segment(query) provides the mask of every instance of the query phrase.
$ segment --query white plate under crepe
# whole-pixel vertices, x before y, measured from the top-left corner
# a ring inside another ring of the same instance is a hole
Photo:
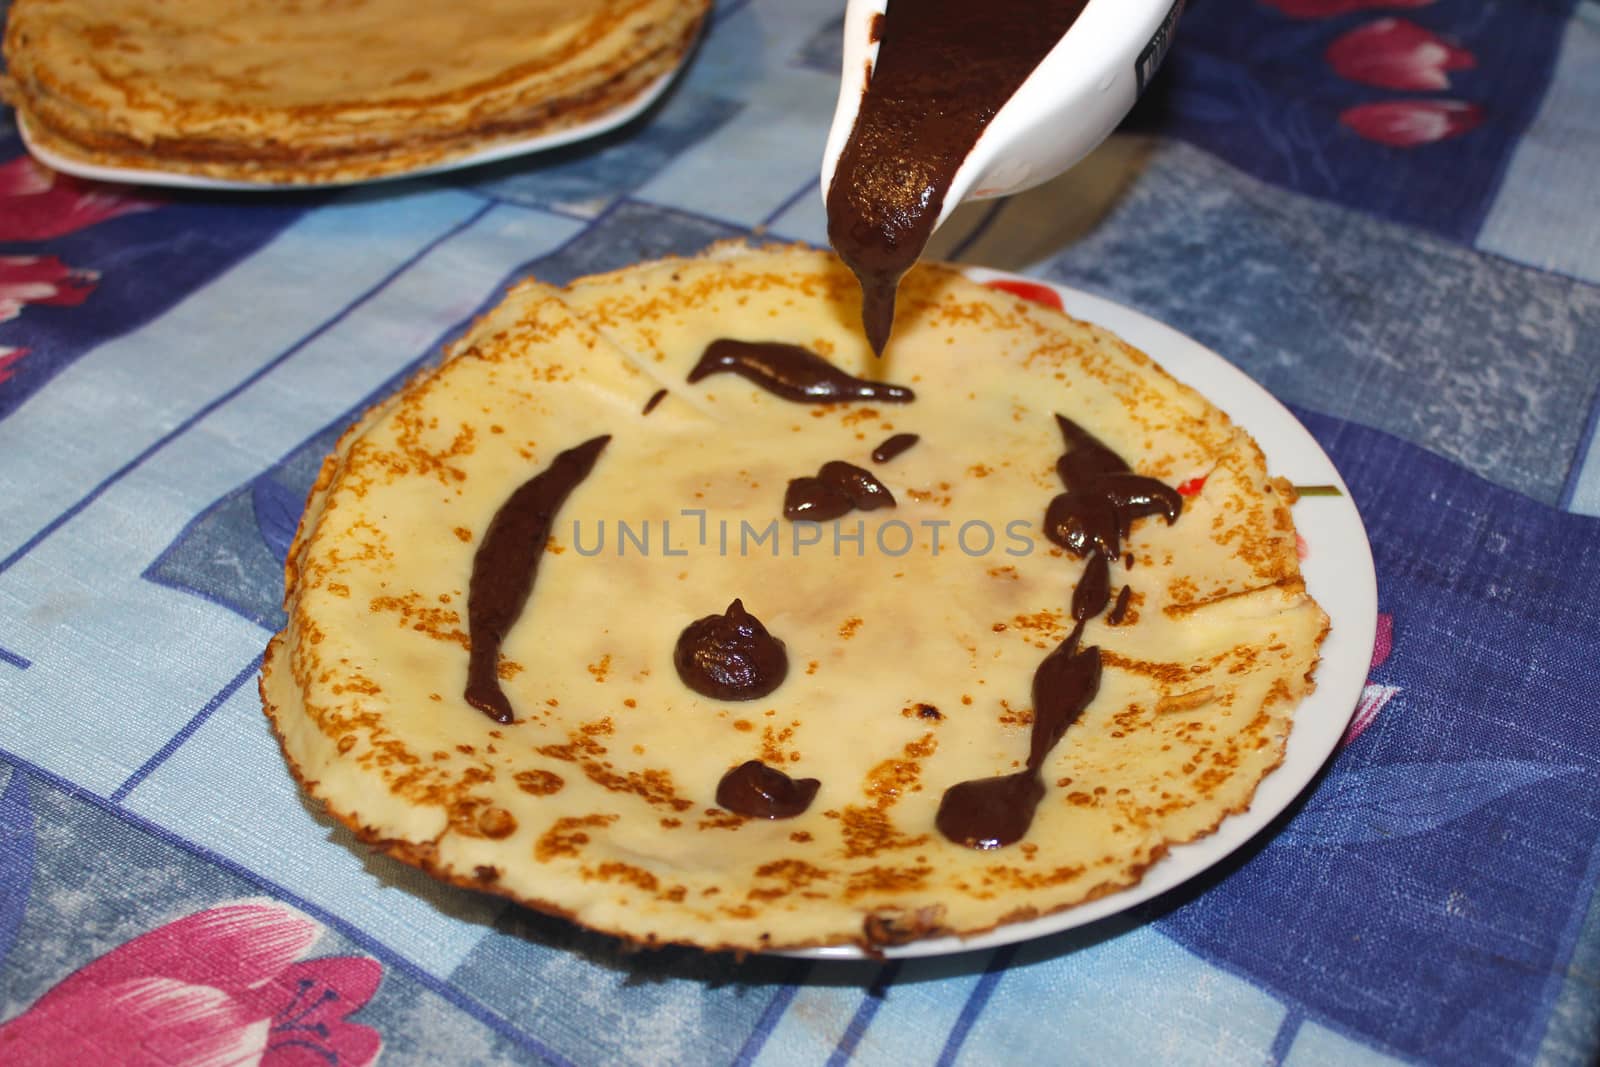
[[[1204,872],[1253,838],[1303,792],[1336,748],[1355,711],[1368,671],[1376,633],[1377,599],[1375,570],[1363,523],[1336,468],[1309,433],[1286,408],[1235,366],[1185,335],[1134,310],[1081,291],[1053,285],[1067,313],[1111,330],[1161,364],[1172,376],[1200,391],[1254,437],[1267,458],[1269,472],[1299,486],[1335,486],[1341,495],[1303,497],[1293,508],[1295,524],[1308,549],[1300,565],[1308,591],[1327,613],[1332,627],[1322,647],[1315,692],[1297,708],[1282,764],[1260,783],[1249,811],[1225,819],[1212,835],[1172,848],[1131,888],[1041,918],[1008,924],[978,936],[934,938],[882,950],[883,957],[931,956],[1007,945],[1082,926],[1140,904]],[[858,947],[842,946],[782,953],[810,959],[858,959],[867,957]],[[966,273],[976,281],[1008,280],[1041,284],[1018,276],[971,268]]]

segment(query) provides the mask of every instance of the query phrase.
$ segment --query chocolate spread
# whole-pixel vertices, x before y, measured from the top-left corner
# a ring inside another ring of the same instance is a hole
[[[920,256],[941,213],[952,180],[988,124],[1077,19],[1088,0],[1003,0],[993,3],[964,0],[890,0],[878,29],[879,47],[851,134],[838,160],[826,197],[830,242],[858,277],[862,288],[864,329],[874,352],[881,354],[891,332],[898,281]]]

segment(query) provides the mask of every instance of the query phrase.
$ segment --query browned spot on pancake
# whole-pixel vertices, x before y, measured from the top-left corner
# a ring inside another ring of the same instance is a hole
[[[669,771],[658,769],[649,769],[618,772],[611,762],[603,759],[609,750],[596,739],[614,732],[610,719],[606,718],[582,726],[568,734],[568,744],[540,746],[537,751],[547,757],[576,764],[589,780],[613,793],[632,794],[652,805],[680,812],[688,810],[694,804],[677,794],[676,786]]]
[[[592,868],[583,868],[582,873],[587,879],[611,882],[622,882],[644,891],[653,893],[659,888],[659,882],[655,875],[645,869],[629,864],[617,861],[609,861]]]
[[[466,543],[472,541],[472,534],[470,530],[465,527],[457,526],[453,531],[458,540]]]
[[[382,688],[376,682],[357,672],[352,671],[345,675],[343,681],[330,686],[330,691],[337,695],[348,694],[375,695],[382,692]]]
[[[1034,871],[1011,865],[995,865],[984,869],[982,881],[984,886],[1014,891],[1032,891],[1065,884],[1082,876],[1086,868],[1081,865],[1063,866],[1044,871]]]
[[[522,791],[530,794],[540,796],[552,795],[562,789],[565,783],[561,776],[551,771],[542,769],[518,771],[512,778]]]
[[[1065,612],[1049,609],[1044,609],[1033,613],[1015,615],[1009,622],[1010,627],[1027,633],[1048,644],[1058,643],[1067,633]]]
[[[491,806],[483,809],[477,815],[476,823],[478,831],[485,837],[498,840],[510,836],[517,828],[516,818],[503,808]]]
[[[947,482],[940,482],[936,489],[907,488],[906,494],[911,500],[921,503],[932,503],[948,507],[952,501],[950,493],[951,485]]]
[[[903,893],[924,888],[933,868],[927,865],[896,867],[875,865],[850,873],[845,895],[848,899],[867,894]]]
[[[880,416],[876,409],[869,407],[856,407],[848,410],[841,416],[840,423],[845,426],[854,426],[866,421],[877,420]]]
[[[838,630],[839,636],[843,639],[847,640],[853,637],[860,627],[863,621],[861,618],[852,616],[846,619],[840,626]]]
[[[1145,676],[1169,685],[1182,684],[1190,677],[1188,666],[1182,664],[1141,660],[1121,655],[1101,648],[1102,665]]]
[[[606,653],[598,662],[589,664],[587,669],[597,682],[604,683],[609,672],[612,658]]]
[[[614,814],[592,814],[585,816],[560,818],[540,837],[535,847],[535,858],[541,862],[548,862],[559,857],[572,857],[578,855],[582,848],[590,842],[590,835],[585,831],[607,827],[619,818]]]
[[[798,753],[792,752],[786,747],[792,739],[799,724],[795,722],[780,729],[768,726],[763,729],[763,741],[759,759],[773,766],[786,762],[794,762],[798,760]]]
[[[373,597],[369,602],[369,609],[373,614],[396,613],[400,625],[437,640],[453,642],[465,649],[469,647],[470,641],[468,634],[462,627],[460,613],[453,609],[435,606],[419,592],[413,591],[400,596],[389,595]]]
[[[731,812],[716,808],[711,808],[705,810],[704,817],[697,822],[697,830],[720,830],[737,829],[747,821],[746,817]]]
[[[810,863],[792,859],[784,859],[761,865],[754,873],[757,880],[769,880],[777,884],[752,888],[747,895],[748,899],[766,901],[774,900],[805,889],[817,882],[831,879],[831,873]]]
[[[920,790],[921,761],[932,755],[938,746],[934,734],[930,733],[903,746],[903,758],[883,761],[870,769],[863,784],[863,791],[873,806],[846,806],[838,812],[845,853],[848,858],[870,857],[882,852],[917,847],[928,841],[928,834],[910,835],[897,828],[889,811],[904,793]]]
[[[1001,713],[996,720],[1002,725],[1008,727],[1026,727],[1032,725],[1035,719],[1033,708],[1015,708],[1005,699],[1000,699]]]

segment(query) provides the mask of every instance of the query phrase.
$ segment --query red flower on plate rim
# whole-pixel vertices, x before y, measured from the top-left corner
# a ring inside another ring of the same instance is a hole
[[[994,279],[984,283],[987,287],[1010,293],[1023,299],[1060,310],[1064,310],[1062,301],[1057,291],[1048,285],[1019,279]]]

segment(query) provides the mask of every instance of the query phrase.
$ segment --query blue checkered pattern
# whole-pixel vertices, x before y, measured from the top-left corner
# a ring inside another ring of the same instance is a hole
[[[270,897],[326,926],[318,954],[370,956],[383,966],[383,984],[353,1018],[380,1033],[387,1062],[556,1063],[1591,1063],[1600,1052],[1600,518],[1600,6],[1568,0],[1372,4],[1354,0],[1194,0],[1166,67],[1121,133],[1067,176],[1003,203],[967,204],[937,237],[936,254],[1030,273],[1104,295],[1169,323],[1216,349],[1293,407],[1343,472],[1370,531],[1390,648],[1368,681],[1374,717],[1267,835],[1214,871],[1128,914],[1036,942],[928,961],[828,963],[666,951],[634,956],[566,924],[444,885],[366,850],[300,799],[261,715],[254,681],[265,640],[280,625],[281,563],[318,462],[339,432],[529,272],[554,282],[738,235],[823,242],[816,169],[836,87],[840,10],[819,0],[726,0],[672,93],[639,121],[587,144],[453,175],[320,195],[179,196],[57,236],[5,242],[0,256],[52,256],[95,282],[81,305],[26,304],[0,331],[0,1022],[19,1015],[69,973],[147,930],[221,902]],[[1443,88],[1407,94],[1349,80],[1327,59],[1333,40],[1382,18],[1404,18],[1474,56]],[[1362,103],[1455,99],[1482,109],[1481,123],[1441,141],[1398,147],[1365,138],[1341,117]],[[13,134],[0,140],[0,163],[22,154]]]

